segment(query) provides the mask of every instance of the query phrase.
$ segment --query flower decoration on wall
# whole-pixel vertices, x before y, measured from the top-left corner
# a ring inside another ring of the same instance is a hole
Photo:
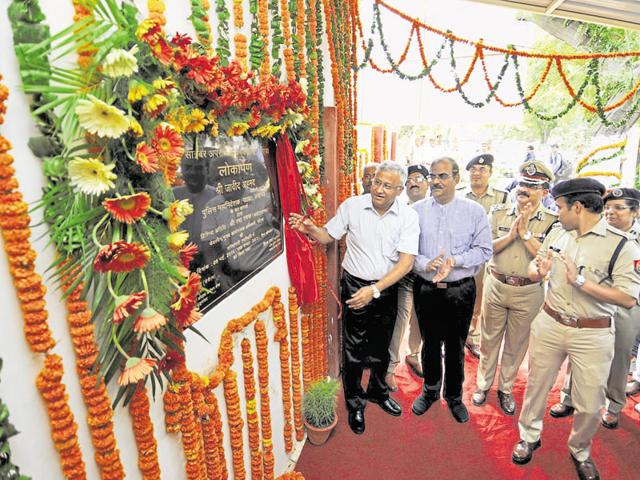
[[[130,401],[138,382],[150,380],[154,387],[169,378],[171,364],[162,361],[170,351],[182,355],[183,330],[193,326],[201,317],[195,300],[202,283],[199,275],[186,270],[198,251],[181,227],[194,208],[187,200],[176,201],[171,190],[176,183],[187,138],[205,134],[269,139],[277,135],[289,135],[295,140],[309,137],[308,106],[305,89],[293,80],[285,84],[269,74],[259,78],[235,61],[219,60],[208,47],[183,34],[165,35],[162,18],[155,14],[142,20],[134,5],[103,0],[91,0],[93,16],[81,19],[71,28],[17,52],[22,66],[26,57],[39,58],[23,76],[25,92],[34,94],[34,115],[50,149],[41,153],[48,182],[40,204],[60,258],[53,266],[60,281],[72,272],[81,271],[73,286],[84,283],[84,293],[91,306],[100,350],[95,370],[108,381],[115,377],[121,387],[114,403]],[[94,57],[85,59],[86,69],[66,68],[49,64],[48,58],[68,56],[89,42],[95,49]],[[303,159],[317,154],[317,149],[302,140],[298,151]]]

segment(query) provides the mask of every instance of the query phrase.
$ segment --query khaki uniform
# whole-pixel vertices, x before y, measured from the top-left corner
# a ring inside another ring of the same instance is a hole
[[[615,305],[597,300],[567,282],[565,266],[557,255],[553,261],[545,303],[550,308],[562,314],[566,324],[559,323],[543,309],[535,318],[531,326],[530,345],[530,368],[523,406],[519,421],[520,438],[533,444],[540,438],[548,393],[552,387],[563,362],[568,357],[572,365],[572,392],[575,411],[572,430],[568,442],[570,451],[576,460],[585,462],[590,456],[591,439],[597,430],[600,418],[600,409],[604,403],[604,391],[614,352],[615,332],[614,324],[605,328],[578,328],[569,325],[573,319],[592,319],[615,316],[618,309]],[[633,242],[626,242],[613,268],[612,279],[606,280],[609,261],[624,234],[608,226],[602,217],[591,230],[579,237],[576,230],[569,232],[561,228],[552,228],[539,251],[539,255],[545,255],[550,246],[558,249],[574,262],[586,279],[614,287],[631,296],[637,298],[640,291],[640,277],[634,267],[636,260],[640,260],[640,248]]]
[[[476,196],[469,185],[458,190],[457,194],[474,201],[480,204],[488,215],[491,208],[495,205],[510,205],[509,192],[489,186],[486,192],[481,196]],[[476,297],[471,325],[467,338],[468,342],[475,345],[479,345],[481,338],[481,314],[483,291],[483,282],[485,269],[482,265],[478,272],[474,278],[476,285]]]
[[[624,408],[626,401],[626,395],[625,390],[629,368],[631,352],[636,338],[640,333],[640,304],[628,309],[619,308],[615,318],[615,341],[614,354],[606,388],[606,409],[614,413],[618,413]],[[568,406],[573,406],[571,396],[571,369],[568,365],[561,397],[562,403]],[[640,244],[640,226],[636,222],[628,233],[636,244]]]
[[[519,369],[528,348],[531,322],[540,310],[544,299],[544,288],[542,282],[529,283],[527,271],[532,258],[521,239],[517,238],[501,251],[494,254],[487,267],[482,308],[483,313],[481,331],[481,355],[477,375],[477,387],[482,390],[489,390],[494,380],[502,341],[504,336],[504,346],[500,362],[499,392],[510,393]],[[507,234],[518,215],[516,206],[495,205],[492,210],[489,219],[494,240]],[[532,214],[527,228],[536,239],[542,242],[550,228],[557,220],[557,216],[540,204]]]

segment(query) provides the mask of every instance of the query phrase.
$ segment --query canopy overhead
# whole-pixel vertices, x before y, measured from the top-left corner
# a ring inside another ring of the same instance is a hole
[[[640,0],[595,0],[585,1],[563,0],[524,0],[520,1],[498,0],[470,0],[477,2],[502,6],[548,15],[630,29],[640,30]]]

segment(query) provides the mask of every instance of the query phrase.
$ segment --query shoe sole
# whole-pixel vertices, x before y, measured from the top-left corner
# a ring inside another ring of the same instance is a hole
[[[574,411],[573,409],[569,411],[570,412],[559,414],[555,413],[551,410],[549,411],[549,415],[554,418],[565,418],[569,416],[573,415]]]
[[[618,423],[608,423],[602,420],[601,421],[602,425],[606,428],[612,430],[613,430],[618,428]]]
[[[520,465],[524,465],[528,463],[532,460],[533,454],[534,451],[541,447],[541,443],[539,440],[536,445],[535,444],[532,450],[532,454],[527,458],[523,459],[521,459],[513,454],[512,455],[512,462],[517,464]]]

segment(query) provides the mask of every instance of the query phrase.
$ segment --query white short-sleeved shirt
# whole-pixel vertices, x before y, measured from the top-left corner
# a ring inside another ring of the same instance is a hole
[[[370,193],[346,199],[340,206],[336,214],[324,227],[333,238],[338,239],[347,234],[346,243],[347,247],[342,266],[350,274],[364,280],[378,280],[384,277],[398,261],[400,252],[414,255],[418,253],[419,226],[417,213],[410,206],[401,204],[397,198],[384,215],[379,215],[373,207]]]

